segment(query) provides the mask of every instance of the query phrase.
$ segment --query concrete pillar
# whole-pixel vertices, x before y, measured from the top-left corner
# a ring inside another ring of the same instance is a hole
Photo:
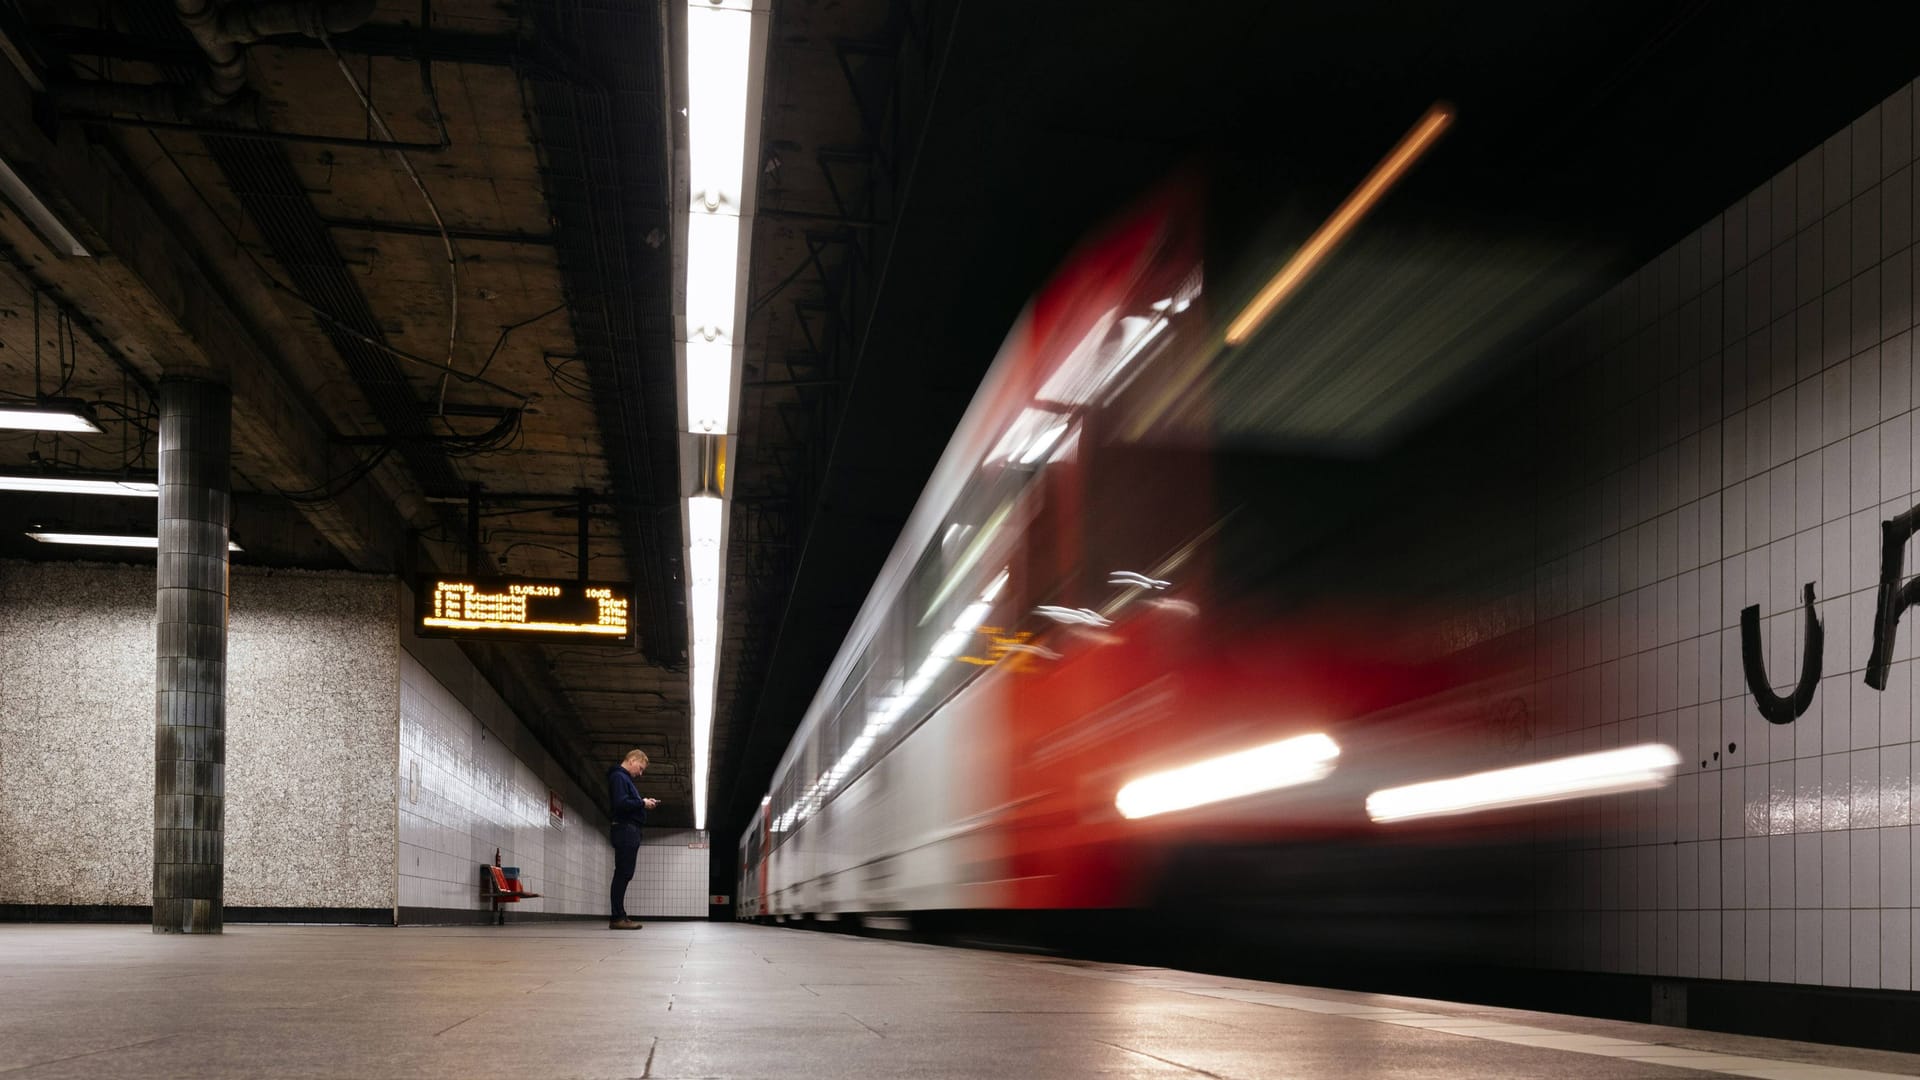
[[[223,923],[225,704],[229,568],[231,396],[227,386],[198,379],[169,377],[160,382],[160,451],[157,570],[157,649],[153,903],[152,926],[155,933],[220,933]]]

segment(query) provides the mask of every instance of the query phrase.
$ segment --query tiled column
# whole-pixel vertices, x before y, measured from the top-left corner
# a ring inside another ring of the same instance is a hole
[[[166,378],[160,386],[160,486],[158,510],[156,715],[153,908],[152,926],[155,933],[219,933],[222,928],[224,845],[224,738],[229,566],[231,396],[225,385],[196,379]]]

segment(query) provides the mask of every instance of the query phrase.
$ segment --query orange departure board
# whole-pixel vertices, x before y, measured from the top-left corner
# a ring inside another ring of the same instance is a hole
[[[424,576],[419,579],[416,600],[415,633],[420,636],[459,637],[508,641],[571,641],[585,644],[634,645],[632,590],[631,584],[562,580],[448,576]]]

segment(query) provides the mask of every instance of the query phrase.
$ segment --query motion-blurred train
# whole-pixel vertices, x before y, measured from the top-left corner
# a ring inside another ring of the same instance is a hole
[[[1336,402],[1348,384],[1300,385],[1292,356],[1321,346],[1299,335],[1236,346],[1236,326],[1289,271],[1324,292],[1278,298],[1304,324],[1367,273],[1368,246],[1351,244],[1337,267],[1288,266],[1242,285],[1209,280],[1258,238],[1222,237],[1197,182],[1172,182],[1080,248],[1023,312],[946,450],[778,766],[757,817],[739,841],[738,917],[769,920],[960,912],[1154,910],[1207,896],[1212,904],[1316,896],[1350,913],[1357,902],[1387,912],[1397,891],[1431,916],[1443,880],[1504,892],[1515,878],[1487,868],[1527,846],[1540,804],[1661,785],[1673,770],[1672,751],[1648,745],[1540,761],[1528,685],[1534,520],[1506,496],[1526,486],[1525,469],[1467,418],[1434,433],[1343,445],[1298,404]],[[1464,287],[1439,259],[1434,288]],[[1420,329],[1399,319],[1376,348]],[[1364,899],[1327,893],[1334,878]]]

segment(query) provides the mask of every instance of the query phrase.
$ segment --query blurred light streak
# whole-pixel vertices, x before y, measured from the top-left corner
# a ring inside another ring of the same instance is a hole
[[[1083,625],[1099,627],[1107,627],[1113,625],[1112,621],[1098,613],[1085,608],[1070,608],[1054,605],[1043,605],[1035,608],[1035,612],[1060,623],[1071,625]]]
[[[1447,128],[1455,118],[1451,106],[1436,103],[1322,226],[1308,240],[1229,325],[1225,339],[1227,345],[1236,346],[1246,341],[1346,236]]]
[[[1114,803],[1124,817],[1136,819],[1316,781],[1329,774],[1340,751],[1336,743],[1325,734],[1314,733],[1202,761],[1194,764],[1136,779],[1120,788]]]
[[[1376,791],[1366,799],[1370,819],[1380,823],[1515,807],[1661,787],[1671,779],[1680,759],[1675,748],[1661,744],[1642,745]]]

